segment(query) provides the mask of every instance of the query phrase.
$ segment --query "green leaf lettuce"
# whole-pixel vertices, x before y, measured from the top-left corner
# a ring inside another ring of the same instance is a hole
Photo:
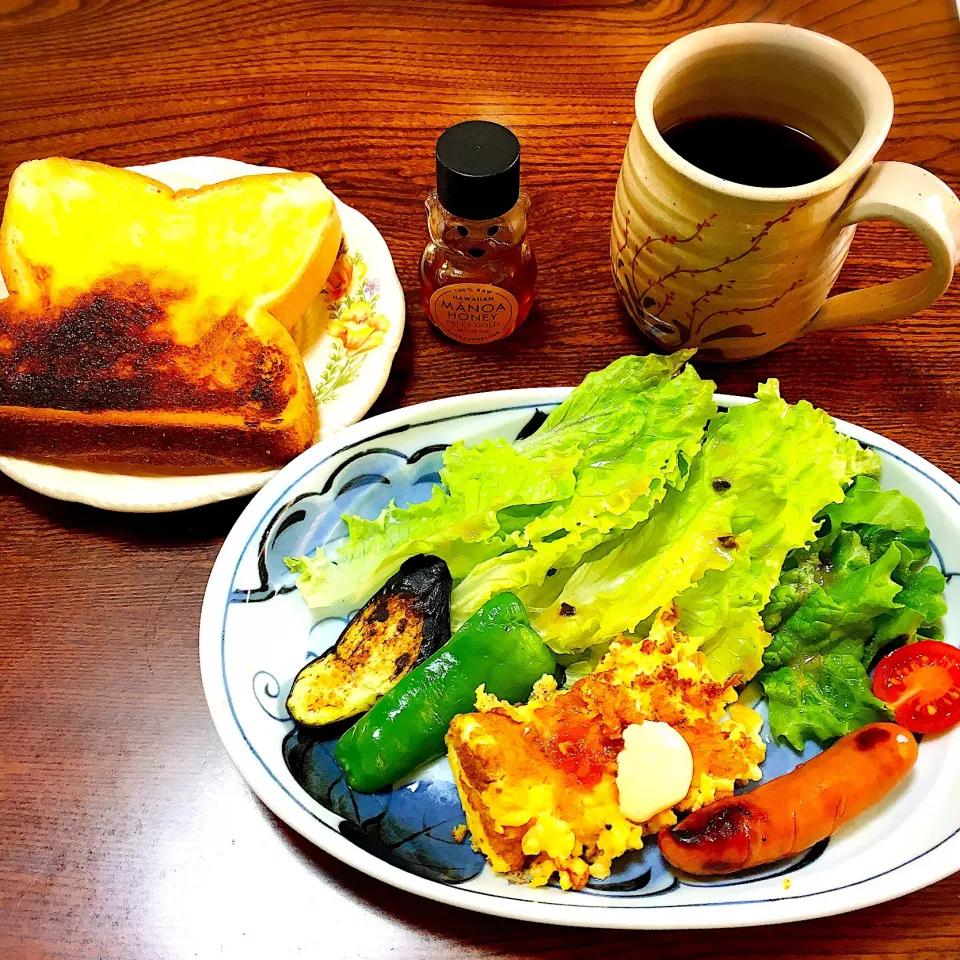
[[[883,491],[875,479],[861,475],[840,502],[822,511],[820,536],[808,548],[795,550],[785,562],[781,579],[763,613],[764,624],[775,636],[766,651],[760,680],[769,700],[771,732],[800,749],[806,739],[831,740],[874,720],[889,717],[888,709],[872,696],[868,670],[884,649],[922,637],[939,637],[939,620],[947,610],[943,597],[945,578],[937,568],[923,565],[931,554],[929,535],[920,507],[899,491]]]
[[[440,484],[427,502],[402,508],[392,503],[375,519],[345,516],[348,537],[336,545],[333,553],[287,560],[302,595],[310,606],[347,610],[360,605],[411,556],[430,553],[446,560],[456,581],[478,568],[485,572],[459,593],[458,623],[493,596],[525,581],[529,572],[513,581],[497,569],[489,578],[484,563],[522,548],[546,543],[541,581],[555,563],[573,563],[622,523],[633,524],[663,498],[669,485],[682,481],[701,441],[705,424],[714,411],[711,382],[700,380],[693,368],[683,369],[691,351],[681,351],[670,356],[624,357],[586,378],[530,437],[512,444],[504,440],[488,440],[471,447],[458,441],[445,452]],[[505,570],[520,566],[511,560]]]
[[[588,554],[644,520],[671,488],[681,488],[702,442],[708,419],[716,413],[711,381],[702,381],[690,367],[666,380],[661,375],[664,358],[645,357],[643,372],[635,371],[634,387],[657,376],[648,389],[632,390],[624,396],[621,414],[630,422],[591,447],[590,461],[578,465],[574,494],[531,519],[520,534],[520,549],[479,564],[453,592],[452,617],[455,628],[491,597],[505,590],[514,592],[534,611]],[[577,402],[557,408],[540,429],[549,430],[572,418],[592,416],[590,378],[570,397]],[[546,583],[559,572],[561,578]]]
[[[746,681],[759,669],[762,650],[769,638],[759,619],[788,551],[815,538],[814,516],[826,505],[843,499],[843,487],[855,474],[879,470],[876,454],[837,434],[831,418],[804,402],[791,406],[780,398],[775,380],[758,389],[758,402],[734,408],[712,419],[705,441],[683,488],[672,489],[650,518],[583,563],[531,620],[551,647],[560,652],[582,650],[635,627],[662,606],[676,600],[681,614],[680,629],[702,640],[711,669],[721,680],[737,672]]]

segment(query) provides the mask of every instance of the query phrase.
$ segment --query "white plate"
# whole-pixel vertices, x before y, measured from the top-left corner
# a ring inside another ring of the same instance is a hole
[[[373,224],[360,213],[337,199],[347,256],[338,260],[328,285],[291,332],[302,352],[307,372],[317,396],[320,440],[359,420],[378,397],[386,381],[402,336],[405,318],[404,296],[387,245]],[[126,473],[66,466],[52,462],[0,456],[0,471],[31,490],[56,498],[123,512],[169,512],[237,497],[256,491],[278,472],[274,469],[192,474],[148,470]],[[280,168],[255,166],[235,160],[216,157],[189,157],[131,168],[177,189],[194,188],[241,176],[280,172]],[[0,298],[7,292],[0,277]]]
[[[263,802],[290,826],[335,857],[372,876],[421,896],[487,913],[551,923],[614,928],[704,928],[769,924],[835,914],[892,899],[945,877],[960,867],[960,731],[923,739],[918,763],[906,782],[875,809],[805,855],[751,874],[713,882],[681,882],[669,872],[652,843],[640,854],[620,858],[613,878],[577,893],[515,885],[492,873],[470,846],[451,843],[450,830],[464,820],[445,758],[437,761],[395,790],[373,795],[353,794],[344,786],[330,757],[333,741],[313,746],[307,755],[318,802],[299,785],[283,760],[283,743],[294,727],[283,707],[293,677],[307,660],[329,648],[345,620],[313,616],[297,593],[281,558],[309,551],[344,534],[341,512],[375,515],[391,497],[402,503],[429,497],[444,446],[458,439],[474,442],[485,437],[514,437],[541,411],[546,411],[566,397],[567,389],[534,389],[489,393],[432,402],[375,417],[315,446],[281,471],[248,505],[224,543],[206,589],[200,628],[200,660],[206,696],[218,732],[238,769]],[[871,432],[838,421],[838,429],[879,450],[883,461],[883,486],[902,489],[922,506],[935,544],[934,561],[948,574],[946,638],[955,645],[960,633],[960,529],[960,485],[911,452]],[[800,762],[790,748],[770,744],[763,772],[771,778]],[[720,395],[721,406],[749,402]]]

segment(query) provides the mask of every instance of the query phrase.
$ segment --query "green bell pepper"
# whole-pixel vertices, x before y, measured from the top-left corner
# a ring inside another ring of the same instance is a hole
[[[477,687],[483,684],[488,692],[515,704],[527,700],[536,681],[556,670],[556,659],[531,626],[523,603],[511,593],[503,593],[485,603],[439,651],[415,668],[376,703],[370,711],[341,736],[334,754],[351,788],[367,793],[387,786],[445,752],[444,738],[454,716],[474,710]]]

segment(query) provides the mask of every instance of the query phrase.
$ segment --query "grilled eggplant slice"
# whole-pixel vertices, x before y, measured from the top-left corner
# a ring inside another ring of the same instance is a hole
[[[320,727],[364,713],[419,663],[435,652],[450,639],[450,599],[452,580],[445,561],[434,556],[419,556],[407,560],[400,569],[349,622],[333,648],[304,667],[295,679],[286,703],[289,714],[299,725]]]

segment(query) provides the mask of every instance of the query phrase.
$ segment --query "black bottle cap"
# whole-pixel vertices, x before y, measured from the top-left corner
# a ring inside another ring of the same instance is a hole
[[[437,196],[442,206],[455,216],[471,220],[487,220],[501,216],[513,208],[519,198],[520,182],[520,145],[516,136],[504,126],[488,121],[473,120],[460,123],[448,129],[439,137],[436,147],[436,170]]]

